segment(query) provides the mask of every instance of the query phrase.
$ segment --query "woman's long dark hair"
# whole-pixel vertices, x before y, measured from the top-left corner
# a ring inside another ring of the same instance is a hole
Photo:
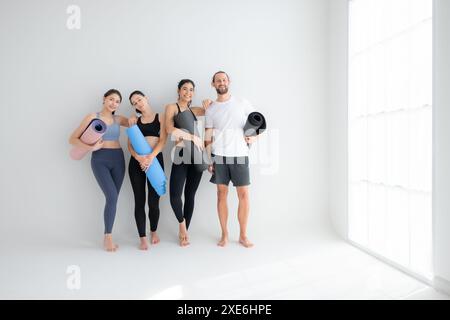
[[[184,84],[188,83],[192,84],[192,85],[195,90],[195,84],[192,80],[188,79],[182,79],[178,84],[178,90],[180,90]],[[188,107],[190,106],[192,101],[189,101],[188,106]]]
[[[129,100],[131,104],[131,100],[132,96],[136,94],[141,96],[144,97],[145,97],[145,95],[142,91],[137,90],[133,91],[129,96]],[[141,114],[142,114],[136,107],[135,109],[136,113]]]
[[[120,100],[121,103],[122,101],[122,96],[120,92],[116,89],[112,89],[108,90],[104,95],[104,99],[105,98],[113,94],[117,94],[119,96]],[[115,111],[111,113],[113,114],[114,116]]]

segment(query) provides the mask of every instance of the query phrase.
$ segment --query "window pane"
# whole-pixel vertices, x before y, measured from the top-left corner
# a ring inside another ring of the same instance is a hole
[[[351,0],[349,7],[349,104],[348,108],[349,178],[349,235],[350,239],[387,258],[427,277],[431,275],[431,240],[432,102],[432,0]]]

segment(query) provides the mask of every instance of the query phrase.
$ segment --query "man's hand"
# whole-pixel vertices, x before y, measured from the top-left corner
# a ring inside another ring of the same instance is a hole
[[[257,136],[247,136],[249,137],[245,137],[245,139],[246,143],[250,145],[256,141],[257,140]]]
[[[213,101],[209,99],[206,99],[202,101],[202,105],[205,110],[213,103]]]

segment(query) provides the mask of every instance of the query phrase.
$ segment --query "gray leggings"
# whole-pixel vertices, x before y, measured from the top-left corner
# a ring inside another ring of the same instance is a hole
[[[118,197],[125,173],[125,164],[124,155],[122,149],[101,149],[92,153],[91,162],[91,166],[95,177],[105,196],[106,204],[105,202],[104,214],[105,234],[111,234],[116,213],[116,208]]]

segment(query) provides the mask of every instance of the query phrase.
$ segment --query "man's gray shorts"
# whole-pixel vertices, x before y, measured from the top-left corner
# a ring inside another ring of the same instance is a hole
[[[229,185],[230,179],[235,187],[246,186],[250,185],[249,160],[247,156],[241,157],[227,157],[212,155],[213,159],[214,172],[210,180],[213,184]]]

